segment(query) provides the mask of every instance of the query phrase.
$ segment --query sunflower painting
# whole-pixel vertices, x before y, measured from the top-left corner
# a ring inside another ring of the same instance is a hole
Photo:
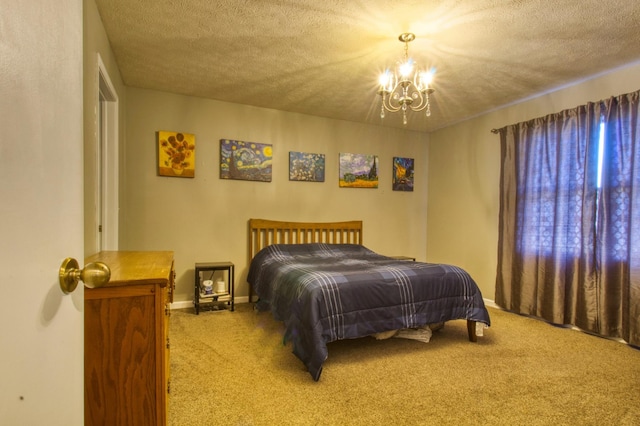
[[[195,136],[192,134],[179,132],[157,131],[158,147],[158,175],[162,176],[185,177],[193,178],[195,175]]]
[[[266,144],[225,139],[220,139],[220,179],[231,179],[272,182],[272,145]]]

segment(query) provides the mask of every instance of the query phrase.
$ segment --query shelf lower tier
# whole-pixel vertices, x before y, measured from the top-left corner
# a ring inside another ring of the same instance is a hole
[[[226,301],[230,301],[231,297],[229,293],[225,292],[226,293],[214,293],[210,294],[200,293],[199,296],[199,300],[202,302],[218,301],[221,302]]]

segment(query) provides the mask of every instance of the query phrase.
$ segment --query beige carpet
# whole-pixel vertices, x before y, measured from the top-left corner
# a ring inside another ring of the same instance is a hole
[[[468,342],[465,321],[450,322],[427,343],[397,338],[381,341],[367,338],[329,343],[329,355],[319,382],[314,382],[301,363],[282,342],[282,325],[273,320],[269,312],[255,313],[249,304],[240,304],[235,311],[204,312],[196,316],[191,309],[172,312],[170,331],[171,341],[171,390],[169,408],[169,425],[529,425],[640,425],[640,351],[620,343],[549,325],[543,322],[490,308],[492,326],[477,343]]]

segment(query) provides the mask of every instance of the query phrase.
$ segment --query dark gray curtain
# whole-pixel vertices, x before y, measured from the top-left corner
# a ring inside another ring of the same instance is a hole
[[[599,200],[600,208],[597,225],[599,239],[597,243],[599,268],[597,287],[600,326],[597,331],[606,336],[620,337],[632,344],[640,347],[640,123],[638,115],[640,95],[640,91],[610,99],[604,102],[605,138],[602,177],[602,187]]]
[[[640,274],[638,253],[640,249],[640,145],[638,129],[638,92],[505,127],[500,132],[502,159],[496,304],[512,311],[540,317],[554,323],[575,325],[585,330],[611,337],[620,337],[633,344],[640,345]],[[606,132],[604,151],[599,152],[600,128],[603,121]]]

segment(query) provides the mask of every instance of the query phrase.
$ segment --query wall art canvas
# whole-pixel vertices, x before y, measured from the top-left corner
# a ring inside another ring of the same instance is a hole
[[[339,187],[366,188],[378,188],[378,157],[375,155],[371,155],[344,153],[339,153]]]
[[[220,139],[220,179],[226,179],[245,180],[271,182],[272,178],[272,145],[253,142],[249,142],[225,139]]]
[[[413,191],[414,181],[414,158],[393,157],[393,165],[392,188],[395,191]]]
[[[294,181],[325,182],[325,154],[320,154],[289,151],[289,180]]]
[[[193,178],[195,175],[195,135],[181,132],[163,131],[157,131],[158,151],[158,175],[163,176],[182,177]]]

